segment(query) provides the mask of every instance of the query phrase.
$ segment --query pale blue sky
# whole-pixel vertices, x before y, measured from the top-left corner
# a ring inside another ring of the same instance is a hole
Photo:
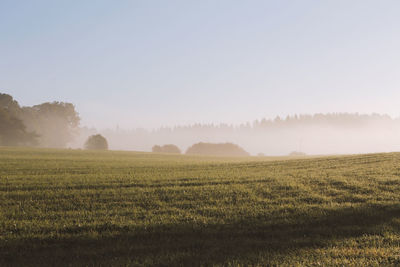
[[[38,1],[0,0],[0,91],[11,94],[24,106],[55,100],[73,102],[82,116],[82,124],[99,128],[120,126],[126,128],[170,126],[198,122],[216,122],[239,123],[266,117],[299,113],[336,112],[386,113],[396,117],[400,114],[400,1],[375,0],[253,1],[216,0],[204,1],[144,1]]]

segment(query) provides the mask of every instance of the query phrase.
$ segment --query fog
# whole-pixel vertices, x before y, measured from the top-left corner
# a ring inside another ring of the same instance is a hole
[[[371,114],[371,115],[339,113],[340,114],[323,114],[291,116],[284,119],[278,117],[272,120],[263,119],[241,125],[213,124],[196,124],[185,126],[166,127],[157,129],[137,129],[129,130],[116,128],[99,130],[95,129],[81,128],[80,134],[71,146],[80,148],[88,136],[92,134],[99,133],[107,138],[111,150],[118,150],[151,151],[152,145],[175,144],[184,152],[189,147],[195,143],[201,142],[220,143],[231,142],[239,145],[252,155],[262,153],[269,156],[278,155],[286,155],[294,151],[299,151],[310,155],[321,154],[346,154],[367,153],[400,151],[400,120],[392,118],[386,115]]]
[[[78,112],[72,103],[60,102],[48,102],[32,106],[22,106],[10,95],[0,93],[0,145],[11,146],[34,146],[54,148],[83,148],[88,137],[95,134],[101,134],[106,138],[110,149],[115,150],[152,151],[153,146],[157,145],[174,144],[184,153],[192,145],[200,142],[209,143],[232,143],[239,146],[252,155],[262,154],[271,156],[280,155],[287,155],[293,152],[300,152],[313,155],[370,153],[400,151],[400,118],[393,118],[387,115],[375,114],[341,113],[320,113],[311,115],[305,114],[287,116],[286,118],[262,119],[238,125],[226,124],[200,124],[184,125],[151,129],[124,129],[116,127],[115,129],[98,129],[86,127],[80,124],[81,119]]]

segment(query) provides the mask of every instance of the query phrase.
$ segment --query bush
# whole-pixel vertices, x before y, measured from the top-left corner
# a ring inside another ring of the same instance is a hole
[[[306,153],[298,151],[293,151],[288,155],[291,156],[306,156]]]
[[[152,152],[159,153],[170,153],[181,154],[181,150],[175,145],[171,144],[169,144],[161,146],[157,145],[153,146],[152,151]]]
[[[225,156],[249,156],[249,153],[244,150],[244,149],[237,145],[232,143],[221,143],[217,144],[211,143],[205,143],[202,142],[195,144],[189,148],[186,152],[186,154],[191,155],[204,155]]]
[[[106,139],[102,135],[98,134],[97,135],[93,135],[89,137],[85,143],[85,149],[92,150],[108,150],[108,143]]]
[[[157,145],[154,145],[152,148],[152,152],[157,153],[161,153],[162,151],[162,150],[161,146]]]

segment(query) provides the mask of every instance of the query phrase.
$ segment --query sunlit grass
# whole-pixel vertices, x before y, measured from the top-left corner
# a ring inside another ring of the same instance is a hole
[[[0,265],[73,265],[188,265],[261,265],[271,264],[288,265],[400,265],[400,157],[399,153],[298,159],[280,158],[222,158],[178,156],[146,153],[0,148]]]

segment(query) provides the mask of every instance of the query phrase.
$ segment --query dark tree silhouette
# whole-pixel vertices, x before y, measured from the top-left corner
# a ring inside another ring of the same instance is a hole
[[[21,120],[16,116],[21,113],[21,109],[17,101],[14,100],[11,95],[4,94],[0,94],[0,145],[5,146],[22,146],[26,145],[29,146],[34,146],[38,144],[37,140],[38,136],[36,133],[27,131],[25,126],[22,120]]]
[[[14,100],[12,96],[7,94],[0,93],[0,108],[2,108],[8,111],[9,114],[15,117],[17,117],[22,113],[21,108],[16,100]]]
[[[93,135],[89,137],[85,143],[85,149],[92,150],[108,150],[108,143],[106,139],[102,135],[98,134],[97,135]]]

